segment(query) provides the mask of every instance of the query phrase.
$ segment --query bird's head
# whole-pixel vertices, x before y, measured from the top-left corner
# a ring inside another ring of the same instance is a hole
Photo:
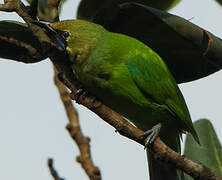
[[[105,31],[105,29],[101,26],[87,21],[81,20],[63,20],[65,21],[61,21],[51,24],[47,24],[40,22],[36,22],[34,23],[45,29],[48,36],[52,39],[54,43],[56,43],[63,49],[68,53],[70,61],[74,61],[75,60],[77,56],[81,56],[81,59],[85,59],[94,48],[97,42],[101,36]]]

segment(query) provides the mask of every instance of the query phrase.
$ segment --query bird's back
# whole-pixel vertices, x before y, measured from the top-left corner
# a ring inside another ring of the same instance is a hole
[[[109,73],[109,79],[97,78],[98,83],[106,92],[97,94],[104,100],[104,96],[113,96],[111,100],[107,97],[107,101],[113,108],[126,116],[134,122],[134,117],[140,117],[144,119],[144,114],[148,117],[155,116],[153,121],[156,122],[157,119],[163,119],[167,117],[178,119],[178,124],[187,131],[192,125],[190,118],[189,112],[182,95],[167,67],[160,57],[150,48],[133,38],[121,34],[111,33],[109,32],[102,37],[91,57],[96,70],[108,75]],[[117,100],[113,97],[118,97]],[[128,108],[127,112],[124,111]]]

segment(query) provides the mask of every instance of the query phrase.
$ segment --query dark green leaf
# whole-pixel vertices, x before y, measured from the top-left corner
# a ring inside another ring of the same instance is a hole
[[[216,0],[216,2],[220,4],[221,6],[222,4],[222,0]]]
[[[29,29],[25,24],[13,21],[0,21],[0,48],[1,46],[0,53],[0,57],[3,58],[11,59],[27,63],[33,63],[45,59],[45,57],[40,53],[40,49],[41,47],[39,42]]]
[[[48,4],[48,0],[39,0],[38,6],[40,11],[43,13],[45,13],[45,9],[46,9]]]
[[[103,8],[108,8],[114,4],[119,4],[129,2],[135,2],[143,4],[149,6],[159,9],[164,10],[168,10],[170,9],[180,2],[180,0],[130,0],[132,1],[126,0],[102,0],[104,1],[98,0],[82,0],[79,5],[77,13],[77,17],[80,19],[84,19],[89,20],[99,11]]]
[[[65,0],[39,0],[38,6],[40,11],[38,11],[38,16],[39,20],[50,22],[54,22],[59,20],[58,18],[61,11],[62,5],[67,1]]]
[[[182,18],[150,7],[135,3],[125,3],[120,6],[113,5],[108,8],[101,9],[93,18],[92,21],[103,26],[110,31],[125,34],[136,38],[146,44],[159,54],[168,66],[178,84],[179,83],[187,82],[201,78],[220,70],[222,66],[222,40],[216,37],[210,33],[190,22]]]
[[[200,139],[201,146],[197,144],[190,134],[188,135],[185,142],[185,148],[184,155],[188,157],[190,159],[196,162],[200,162],[209,167],[216,176],[222,177],[222,148],[218,138],[212,125],[209,120],[204,119],[200,120],[199,120],[194,123],[194,126]],[[193,179],[189,177],[188,177],[188,179]]]

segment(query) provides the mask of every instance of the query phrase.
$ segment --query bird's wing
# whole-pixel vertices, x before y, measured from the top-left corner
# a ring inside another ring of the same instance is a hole
[[[175,81],[164,63],[158,55],[154,53],[150,53],[149,55],[139,55],[133,56],[127,59],[125,63],[128,68],[135,83],[140,90],[144,95],[146,97],[150,100],[161,105],[166,105],[169,112],[182,121],[179,123],[184,126],[184,129],[190,131],[196,140],[196,134],[194,129],[192,123],[187,106],[181,93]]]

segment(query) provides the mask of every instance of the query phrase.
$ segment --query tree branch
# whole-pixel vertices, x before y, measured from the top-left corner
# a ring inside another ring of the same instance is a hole
[[[1,49],[0,54],[2,58],[12,59],[19,62],[28,63],[36,63],[48,57],[44,57],[41,53],[40,54],[37,48],[32,45],[22,41],[18,39],[15,38],[17,37],[9,37],[5,35],[0,35],[0,41]],[[11,48],[15,50],[15,52],[9,51],[10,47]]]
[[[71,99],[68,92],[66,87],[59,81],[57,77],[57,72],[55,78],[55,83],[57,87],[60,94],[61,99],[63,103],[69,120],[69,124],[67,125],[67,129],[71,137],[75,141],[79,148],[80,154],[77,158],[77,160],[82,166],[88,176],[92,180],[101,180],[101,174],[99,168],[94,166],[91,156],[90,147],[90,139],[84,136],[81,130],[78,120],[78,115],[75,109],[72,104]],[[7,4],[0,5],[0,9],[6,11],[16,11],[26,22],[35,35],[39,38],[39,41],[43,44],[41,49],[45,51],[41,54],[46,54],[50,56],[52,52],[56,49],[60,54],[63,53],[60,48],[51,42],[48,36],[45,40],[45,33],[39,27],[34,25],[30,22],[36,18],[36,11],[34,10],[34,6],[38,6],[36,5],[37,0],[33,0],[34,2],[31,7],[29,6],[25,6],[18,0],[13,1],[9,1],[5,3]],[[26,49],[31,51],[28,53],[35,53],[33,49],[29,47],[25,44],[15,40],[7,37],[3,40],[5,40],[12,44],[16,44],[16,45],[21,47],[25,46]],[[53,168],[52,164],[52,160],[48,161],[51,173],[55,180],[59,180],[60,179],[57,175],[56,171]],[[60,0],[56,0],[55,4],[53,0],[49,0],[50,7],[55,6],[55,8],[59,8]],[[54,8],[53,10],[53,16],[48,17],[46,18],[42,13],[40,18],[45,20],[50,18],[52,22],[58,19],[58,15],[56,15],[54,20],[51,19],[55,14]],[[57,61],[56,66],[62,66],[64,62]],[[47,7],[47,12],[51,11],[51,8]],[[25,59],[22,59],[22,63],[23,61]],[[19,8],[22,7],[22,9]],[[24,12],[21,11],[24,10]]]
[[[49,158],[47,162],[48,166],[48,167],[52,176],[54,180],[65,180],[62,178],[60,178],[58,174],[53,165],[53,159],[50,158],[50,160]]]
[[[66,127],[71,137],[76,143],[79,149],[80,153],[80,155],[76,158],[77,162],[79,162],[84,170],[91,180],[101,180],[101,174],[99,168],[94,165],[91,157],[90,146],[90,140],[89,138],[84,136],[79,125],[78,114],[72,103],[72,100],[69,93],[68,92],[66,87],[59,80],[57,74],[58,74],[55,68],[54,69],[55,74],[54,79],[54,81],[58,89],[60,96],[61,99],[65,108],[67,116],[69,120],[69,124]]]
[[[191,176],[195,179],[202,180],[222,180],[222,178],[217,177],[213,174],[211,170],[202,164],[194,162],[174,151],[163,143],[161,139],[157,138],[153,145],[150,148],[154,154],[155,158],[160,160],[166,163],[170,163],[179,169],[185,172]],[[83,105],[95,113],[100,117],[106,122],[115,128],[120,134],[133,140],[142,145],[146,144],[144,139],[140,139],[144,132],[134,126],[128,122],[120,115],[93,97],[80,96],[77,102]],[[77,92],[74,84],[69,82],[69,78],[68,80],[64,74],[61,78],[64,83],[74,94]]]

